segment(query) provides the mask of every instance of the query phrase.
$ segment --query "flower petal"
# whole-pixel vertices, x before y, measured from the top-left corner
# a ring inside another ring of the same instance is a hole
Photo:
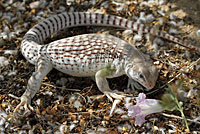
[[[137,125],[140,126],[145,122],[145,116],[144,115],[140,115],[136,117],[135,122],[136,127]]]
[[[137,104],[144,103],[145,103],[145,101],[146,95],[143,93],[141,93],[137,96],[139,97],[136,97]]]
[[[135,105],[131,106],[128,108],[128,116],[131,116],[132,118],[137,116],[138,115],[142,112],[142,110],[139,106]]]

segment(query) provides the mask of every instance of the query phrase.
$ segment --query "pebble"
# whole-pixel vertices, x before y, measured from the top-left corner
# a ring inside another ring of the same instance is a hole
[[[4,80],[4,76],[0,74],[0,81],[3,81]]]
[[[37,98],[36,103],[39,107],[41,103],[41,101],[42,100],[38,99]]]
[[[104,7],[105,9],[109,8],[109,2],[107,1],[103,2],[101,5],[101,7]]]
[[[97,133],[104,133],[108,130],[107,129],[102,127],[98,127],[97,129]]]
[[[119,108],[117,108],[114,112],[114,113],[119,114],[124,114],[125,112],[123,109]]]
[[[154,43],[153,42],[152,48],[155,50],[159,50],[158,44]]]
[[[177,24],[177,26],[182,26],[186,23],[182,20],[180,20]]]
[[[87,129],[87,134],[97,134],[96,131],[97,130],[93,130],[89,129],[88,131]]]
[[[196,70],[200,70],[200,65],[197,65],[195,69]]]
[[[77,108],[77,109],[82,107],[83,105],[79,102],[81,101],[75,100],[77,101],[73,101],[75,102],[73,103],[75,108]]]
[[[17,55],[18,51],[19,50],[4,50],[4,54],[7,55],[5,54],[13,55]]]
[[[127,115],[125,114],[121,116],[122,119],[126,119],[131,118]]]
[[[66,132],[68,130],[68,126],[66,125],[61,125],[59,128],[59,130],[62,134]]]
[[[8,36],[6,32],[2,32],[0,35],[0,38],[4,38],[2,39],[6,40],[8,39]]]
[[[75,101],[77,97],[74,95],[73,95],[69,97],[69,102],[71,103]]]
[[[133,34],[133,31],[128,29],[129,30],[124,30],[122,34],[125,35],[129,35]]]
[[[140,47],[144,45],[139,42],[137,42],[135,46],[138,47]]]
[[[127,7],[124,7],[127,5],[123,4],[122,4],[120,5],[116,8],[117,13],[118,12],[123,10]]]
[[[176,22],[174,21],[170,21],[169,23],[173,26],[175,27],[176,26]]]
[[[147,14],[149,15],[145,16],[146,23],[150,23],[154,21],[155,19],[155,17],[151,14]]]
[[[43,94],[51,96],[54,94],[52,92],[48,91],[47,91]]]
[[[169,18],[172,20],[176,19],[176,17],[172,12],[169,14]]]
[[[152,129],[150,128],[155,127],[157,126],[153,126],[148,122],[144,124],[146,125],[144,126],[148,129]]]
[[[148,3],[146,1],[142,1],[139,6],[148,6]]]
[[[137,21],[137,23],[145,24],[146,22],[145,14],[146,13],[142,12],[141,11],[140,16]]]
[[[160,134],[165,134],[166,128],[161,128],[163,127],[159,128],[159,130]]]
[[[133,127],[131,125],[127,124],[121,124],[117,126],[117,128],[119,132],[123,132],[125,130],[129,130]]]
[[[14,71],[10,72],[9,71],[8,76],[15,76],[17,73]]]
[[[3,126],[0,126],[0,130],[1,134],[6,134],[4,133],[5,129]]]
[[[1,111],[0,114],[0,126],[4,125],[6,121],[7,114],[5,112]]]
[[[153,47],[156,51],[157,50],[160,48],[157,46],[164,46],[164,41],[160,38],[156,37],[153,42]]]
[[[96,0],[92,0],[90,1],[92,5],[95,5],[96,4]]]
[[[159,129],[157,126],[153,126],[153,130],[156,131],[160,130]],[[150,130],[152,128],[151,126]]]
[[[0,67],[3,66],[7,66],[9,63],[8,59],[4,57],[1,56],[0,59]]]
[[[63,6],[60,6],[58,10],[56,11],[59,13],[61,13],[65,11],[67,9]]]
[[[3,47],[1,46],[6,45],[6,41],[1,38],[3,37],[0,37],[0,47]]]
[[[170,34],[176,34],[177,32],[177,30],[172,28],[170,28],[168,32]]]
[[[39,1],[35,1],[29,4],[29,5],[31,9],[35,9],[40,8],[41,2]]]
[[[192,56],[192,55],[187,49],[185,52],[185,55],[187,58],[191,58]]]
[[[69,130],[72,131],[76,126],[76,125],[72,123],[69,127]]]
[[[66,5],[70,6],[76,1],[74,0],[67,0],[66,3]]]
[[[4,32],[9,33],[10,31],[9,27],[7,26],[4,27]]]
[[[168,132],[169,134],[176,133],[176,130],[173,130],[169,129]]]
[[[199,38],[200,36],[200,28],[199,31],[198,29],[196,33]]]
[[[13,7],[17,8],[18,10],[25,11],[26,9],[24,6],[23,2],[18,1],[18,2],[13,3]]]
[[[130,105],[131,107],[132,103],[129,101],[133,98],[129,97],[126,97],[124,100],[125,104],[123,105],[128,109]]]
[[[166,0],[158,0],[158,4],[161,5],[165,4],[166,2]]]
[[[19,130],[18,134],[26,134],[27,133],[26,130]]]
[[[136,34],[133,39],[136,41],[141,41],[142,39],[142,35]]]
[[[8,37],[12,39],[15,38],[16,38],[16,32],[10,32],[8,35]]]
[[[59,95],[57,97],[59,101],[65,100],[64,99],[64,97]]]

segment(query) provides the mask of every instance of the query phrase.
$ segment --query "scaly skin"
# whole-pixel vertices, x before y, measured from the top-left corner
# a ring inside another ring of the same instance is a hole
[[[49,35],[56,33],[65,28],[87,25],[110,26],[134,30],[139,32],[149,33],[172,41],[185,46],[200,50],[190,44],[186,44],[182,41],[162,31],[156,31],[152,28],[146,27],[142,24],[135,23],[126,19],[116,16],[92,13],[87,13],[77,12],[75,13],[62,13],[46,19],[37,24],[26,33],[22,41],[21,48],[22,53],[29,62],[36,65],[36,69],[28,82],[27,89],[21,98],[21,102],[13,112],[17,112],[20,106],[24,106],[25,110],[32,107],[30,105],[31,100],[39,89],[43,78],[54,68],[55,68],[62,72],[75,76],[83,77],[84,76],[95,76],[97,86],[110,100],[115,99],[121,99],[125,96],[112,92],[109,87],[106,78],[111,78],[120,76],[124,74],[128,75],[128,77],[138,82],[148,89],[152,89],[156,82],[158,75],[158,71],[149,58],[137,50],[137,49],[126,42],[110,35],[98,34],[90,34],[80,35],[59,40],[58,40],[46,45],[40,45]]]

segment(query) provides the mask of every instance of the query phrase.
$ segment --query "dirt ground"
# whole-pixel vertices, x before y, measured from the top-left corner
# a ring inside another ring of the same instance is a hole
[[[144,92],[149,99],[161,99],[161,97],[166,91],[168,84],[172,86],[174,91],[183,107],[183,111],[188,121],[190,132],[186,128],[180,113],[178,110],[170,111],[164,111],[160,113],[151,114],[146,117],[146,122],[141,126],[136,126],[134,118],[127,117],[127,109],[125,106],[126,102],[123,101],[117,105],[118,113],[116,110],[111,118],[109,113],[113,104],[99,91],[94,81],[89,78],[85,78],[73,77],[62,73],[56,70],[52,70],[44,79],[40,89],[31,101],[34,111],[18,119],[14,118],[13,111],[20,102],[19,98],[25,91],[28,80],[34,71],[35,67],[27,61],[22,55],[20,51],[20,44],[25,33],[42,19],[63,12],[81,11],[82,12],[97,12],[116,15],[131,20],[136,21],[140,19],[145,19],[145,25],[152,27],[159,27],[159,29],[167,32],[172,31],[172,35],[187,42],[192,44],[197,47],[200,47],[200,0],[118,0],[114,1],[110,0],[67,0],[69,1],[57,0],[45,1],[37,5],[30,5],[34,2],[28,0],[23,3],[23,1],[11,0],[2,0],[0,3],[0,133],[18,133],[23,134],[27,133],[31,134],[40,133],[53,133],[60,134],[65,133],[108,134],[106,133],[115,134],[120,133],[124,134],[133,133],[154,133],[159,134],[170,133],[191,133],[196,134],[200,133],[200,53],[167,40],[161,38],[161,43],[155,43],[156,37],[152,37],[149,42],[144,34],[141,41],[135,40],[137,34],[136,30],[130,34],[126,34],[123,29],[104,27],[89,26],[73,28],[68,28],[53,36],[48,38],[45,42],[46,44],[55,40],[81,34],[94,33],[102,33],[111,34],[125,40],[135,46],[141,51],[149,55],[159,70],[159,77],[155,86],[149,93],[140,89],[135,91],[127,89],[128,77],[124,75],[117,78],[110,79],[108,80],[111,90],[116,89],[120,91],[125,92],[132,96],[136,97],[139,93]],[[152,14],[155,18],[148,22],[145,17]],[[131,103],[135,104],[137,102],[133,99]],[[176,84],[181,81],[182,85]],[[144,17],[140,14],[144,12]]]

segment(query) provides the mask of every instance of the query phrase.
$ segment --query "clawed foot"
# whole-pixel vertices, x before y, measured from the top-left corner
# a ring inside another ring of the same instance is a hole
[[[119,100],[123,100],[121,99],[125,98],[126,95],[122,92],[115,92],[111,91],[113,92],[107,91],[104,92],[104,93],[108,98],[111,102],[113,102],[113,98]]]
[[[130,78],[129,78],[127,86],[127,88],[131,88],[134,92],[136,89],[143,89],[143,88],[139,83],[134,80]]]
[[[20,107],[23,106],[24,108],[24,113],[20,115],[23,116],[24,116],[28,114],[29,112],[30,114],[30,110],[33,111],[33,107],[30,105],[31,99],[29,99],[25,96],[23,96],[22,95],[20,104],[18,104],[14,111],[14,115],[19,116],[20,116],[19,113]]]

